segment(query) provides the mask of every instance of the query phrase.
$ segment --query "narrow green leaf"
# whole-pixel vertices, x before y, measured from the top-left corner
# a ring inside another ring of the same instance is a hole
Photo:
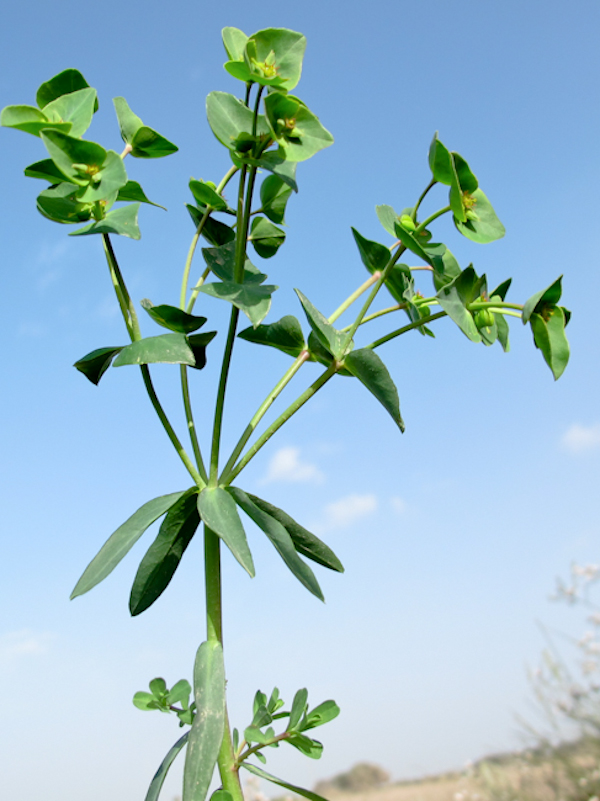
[[[285,241],[285,232],[263,217],[255,217],[252,222],[250,234],[249,238],[259,256],[266,259],[274,256],[279,248]]]
[[[566,367],[569,359],[569,344],[565,334],[565,313],[561,307],[556,306],[551,311],[547,310],[544,314],[532,313],[530,319],[530,323],[536,346],[540,349],[545,360],[552,372],[555,380],[559,379]]]
[[[74,367],[86,376],[93,384],[97,385],[103,375],[110,366],[114,357],[121,351],[123,346],[117,347],[106,347],[97,349],[89,353],[74,364]]]
[[[305,731],[325,724],[336,718],[340,712],[338,705],[332,700],[327,700],[307,713],[306,717],[301,726],[300,731]]]
[[[244,312],[254,327],[258,326],[267,315],[271,305],[271,296],[279,287],[272,285],[248,284],[240,284],[224,281],[219,283],[202,284],[199,291],[210,296],[227,301]]]
[[[474,322],[472,315],[466,307],[467,303],[473,300],[475,282],[477,281],[477,277],[472,267],[468,267],[450,283],[441,287],[436,296],[440,305],[471,341],[480,342],[481,336]]]
[[[187,743],[191,732],[188,731],[173,745],[166,755],[153,778],[146,795],[145,801],[158,801],[159,796],[161,791],[167,774],[176,757],[183,749]]]
[[[405,247],[421,258],[424,261],[429,264],[431,263],[431,259],[425,249],[413,234],[404,228],[399,221],[394,225],[395,233]]]
[[[402,432],[406,429],[400,413],[398,391],[388,371],[380,357],[370,349],[366,348],[353,351],[345,357],[344,362],[347,368],[375,397],[381,403],[391,416]]]
[[[163,327],[175,332],[184,334],[188,334],[201,328],[207,321],[206,317],[192,315],[176,307],[168,305],[161,305],[155,306],[147,299],[143,299],[140,304],[153,320]]]
[[[71,130],[72,125],[68,122],[60,122],[54,123],[48,120],[48,118],[42,111],[32,106],[23,105],[5,106],[0,115],[0,125],[12,128],[26,132],[39,137],[41,131],[47,129],[52,129],[60,131],[66,134]]]
[[[125,556],[151,524],[167,512],[188,490],[158,497],[144,504],[113,533],[87,567],[71,593],[71,599],[86,593],[107,577]]]
[[[138,225],[138,215],[140,203],[133,203],[110,211],[102,220],[91,223],[87,226],[72,232],[69,236],[81,236],[106,233],[125,236],[139,241],[141,234]]]
[[[121,97],[115,97],[113,101],[123,141],[127,144],[131,144],[136,133],[143,125],[142,120],[132,112],[125,98]]]
[[[299,557],[292,540],[284,526],[255,504],[243,490],[233,487],[228,487],[226,491],[232,496],[235,502],[267,536],[289,569],[302,585],[320,600],[324,601],[323,594],[316,578],[310,567]]]
[[[378,271],[383,271],[389,262],[391,257],[390,250],[385,246],[365,238],[353,227],[351,229],[363,263],[371,273]]]
[[[504,315],[497,313],[495,314],[497,331],[497,337],[504,351],[507,352],[510,350],[509,339],[509,325]]]
[[[317,537],[299,524],[283,510],[254,495],[248,493],[248,497],[256,506],[281,523],[291,537],[297,551],[304,556],[321,565],[337,572],[344,572],[344,568],[340,561],[331,549]]]
[[[202,253],[207,265],[215,275],[224,282],[234,282],[235,256],[235,243],[233,239],[215,248],[203,248]],[[247,284],[262,283],[267,277],[265,274],[260,272],[247,258],[245,263],[243,283]]]
[[[52,123],[71,122],[70,136],[81,137],[89,127],[98,104],[96,90],[88,87],[61,96],[47,104],[44,108],[44,113]]]
[[[307,702],[308,692],[306,688],[304,688],[297,691],[294,697],[286,731],[292,731],[297,728],[307,708]]]
[[[192,490],[181,498],[169,509],[156,538],[142,559],[135,577],[130,596],[129,607],[132,616],[137,616],[150,607],[166,589],[179,565],[183,555],[196,531],[200,522],[197,506],[197,492]]]
[[[250,327],[240,332],[238,337],[247,341],[269,346],[276,348],[291,356],[296,357],[306,348],[304,337],[300,324],[295,316],[287,315],[275,323],[260,325],[255,328]]]
[[[142,202],[166,210],[166,208],[148,199],[139,183],[135,181],[129,180],[124,186],[120,188],[117,197],[117,201],[133,201]]]
[[[210,785],[220,749],[224,728],[225,706],[225,674],[222,648],[219,642],[210,642],[201,643],[197,653],[194,670],[194,695],[197,711],[190,731],[184,769],[183,790],[183,801],[204,801]]]
[[[346,334],[334,328],[322,314],[316,308],[300,290],[294,289],[301,303],[309,323],[315,335],[319,341],[333,356],[338,361],[342,360],[345,354],[349,352],[353,346],[352,342],[345,346]]]
[[[141,339],[123,348],[123,349],[115,360],[113,366],[135,365],[159,363],[182,364],[193,366],[195,362],[194,357],[185,336],[179,333],[174,333]]]
[[[474,220],[467,217],[466,221],[461,221],[455,217],[454,221],[457,228],[464,236],[478,243],[488,243],[501,238],[505,235],[505,228],[496,215],[494,209],[481,189],[477,189],[471,193],[470,197],[473,204],[469,210],[477,216]]]
[[[219,487],[213,488],[205,487],[198,497],[198,507],[201,518],[209,528],[223,540],[241,566],[246,570],[252,578],[255,574],[254,564],[244,529],[237,510],[236,504],[233,499],[224,489]]]
[[[72,69],[67,69],[56,75],[48,81],[41,84],[36,93],[36,101],[41,110],[50,103],[60,97],[90,87],[82,74],[78,70]],[[99,108],[96,100],[95,111]]]
[[[270,782],[308,799],[311,801],[328,801],[316,793],[289,783],[272,775],[260,768],[250,764],[245,760],[241,766],[253,774]]]

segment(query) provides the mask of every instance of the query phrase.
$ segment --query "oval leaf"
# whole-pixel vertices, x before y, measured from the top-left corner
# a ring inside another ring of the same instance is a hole
[[[251,577],[255,576],[255,571],[252,557],[234,499],[223,489],[219,487],[213,488],[205,487],[198,497],[198,507],[201,518],[209,528],[223,540],[241,566],[246,570]]]
[[[184,334],[174,333],[153,337],[145,338],[125,347],[115,360],[113,366],[135,365],[159,363],[183,364],[193,366],[196,361]]]

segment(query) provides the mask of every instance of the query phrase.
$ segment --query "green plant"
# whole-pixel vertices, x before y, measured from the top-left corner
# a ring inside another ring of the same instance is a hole
[[[108,575],[152,524],[162,518],[159,532],[139,565],[130,596],[131,615],[141,614],[157,600],[169,584],[191,540],[204,523],[207,637],[198,650],[191,685],[183,679],[169,689],[160,677],[150,682],[150,692],[135,694],[138,708],[175,714],[188,729],[167,754],[151,784],[146,799],[157,799],[169,766],[186,745],[183,801],[204,801],[217,764],[223,787],[214,794],[215,801],[241,801],[240,767],[315,801],[315,794],[269,775],[249,758],[265,763],[265,749],[287,743],[313,759],[321,756],[322,746],[311,731],[338,716],[338,707],[330,699],[309,710],[306,689],[299,690],[287,710],[276,687],[269,697],[257,691],[250,722],[241,735],[229,725],[226,708],[222,632],[220,547],[222,540],[248,575],[254,575],[254,565],[240,514],[241,510],[264,532],[295,577],[319,600],[324,597],[308,560],[340,573],[343,566],[328,546],[281,510],[237,486],[238,477],[271,437],[334,376],[358,379],[384,407],[400,430],[404,430],[397,389],[377,349],[412,330],[432,337],[435,321],[448,315],[471,341],[508,349],[508,318],[515,317],[531,325],[534,341],[557,380],[565,368],[569,353],[564,331],[571,313],[560,305],[561,278],[521,305],[506,301],[510,278],[489,291],[485,275],[478,276],[471,264],[463,270],[446,245],[433,242],[429,227],[442,215],[450,214],[459,233],[478,244],[502,238],[505,230],[466,161],[434,137],[429,150],[430,178],[415,204],[398,212],[388,205],[377,206],[378,219],[393,241],[389,246],[367,239],[352,229],[359,256],[370,276],[328,317],[301,292],[296,290],[307,323],[308,337],[294,315],[265,324],[275,287],[247,257],[249,243],[261,259],[273,258],[285,241],[283,224],[286,206],[296,188],[296,166],[332,144],[333,138],[302,100],[292,93],[300,78],[306,38],[287,29],[266,29],[248,37],[235,27],[223,30],[227,72],[244,85],[243,99],[217,90],[207,97],[209,127],[228,153],[229,167],[220,181],[191,180],[188,210],[196,228],[183,270],[179,307],[142,300],[141,309],[165,332],[145,337],[110,236],[139,239],[138,214],[141,204],[153,205],[138,182],[128,178],[124,160],[166,157],[178,148],[136,116],[122,97],[113,101],[125,147],[120,154],[82,138],[98,108],[96,92],[76,69],[65,70],[39,87],[35,106],[9,106],[2,111],[1,124],[39,137],[48,156],[25,169],[25,175],[48,182],[36,200],[39,213],[57,223],[79,225],[71,236],[100,236],[114,289],[130,343],[95,349],[74,364],[91,383],[98,384],[110,366],[138,365],[149,398],[193,486],[148,501],[112,534],[78,580],[72,598],[89,591]],[[236,337],[285,352],[294,361],[249,420],[232,452],[222,460],[221,439],[227,386]],[[217,332],[203,330],[208,318],[193,313],[205,295],[231,304],[208,452],[203,451],[190,397],[188,369],[202,370]],[[150,364],[177,364],[191,450],[186,449],[159,400],[152,379]],[[307,361],[322,365],[320,376],[250,443],[266,413]],[[419,215],[422,201],[437,186],[448,190],[447,203],[423,220]],[[387,334],[369,342],[367,322],[379,318],[394,320],[398,312],[409,318],[401,325],[393,321]],[[201,236],[209,243],[201,252],[205,264],[190,290],[195,253]],[[434,286],[428,293],[416,290],[415,272],[429,272]],[[382,288],[390,293],[394,304],[371,311]],[[238,181],[235,204],[230,205],[223,192],[235,176]],[[339,328],[334,324],[360,300],[351,323]],[[417,268],[401,262],[404,253],[423,262]],[[252,324],[238,333],[240,311]]]

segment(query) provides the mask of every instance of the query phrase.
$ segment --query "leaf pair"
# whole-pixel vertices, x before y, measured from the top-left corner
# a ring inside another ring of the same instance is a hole
[[[288,91],[294,88],[300,80],[303,58],[306,45],[306,37],[292,30],[271,28],[259,31],[249,37],[237,28],[227,27],[222,30],[223,42],[229,59],[224,68],[234,77],[245,82],[251,82]]]
[[[570,353],[568,341],[565,334],[565,328],[569,321],[571,314],[569,310],[564,307],[557,305],[562,293],[562,275],[548,288],[537,293],[528,300],[524,307],[522,318],[524,324],[530,323],[536,347],[540,349],[556,381],[561,376],[568,362]]]
[[[143,124],[142,120],[133,113],[123,97],[118,97],[113,100],[123,141],[129,146],[131,155],[137,158],[159,158],[167,156],[179,151],[175,145],[153,129]]]

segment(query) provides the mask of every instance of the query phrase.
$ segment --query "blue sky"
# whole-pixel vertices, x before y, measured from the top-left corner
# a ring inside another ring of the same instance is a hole
[[[248,468],[242,485],[282,507],[329,542],[347,567],[344,576],[318,572],[328,602],[323,606],[298,585],[255,531],[249,532],[258,570],[253,582],[225,557],[225,632],[231,718],[243,727],[255,690],[279,686],[285,699],[305,685],[314,704],[333,696],[343,714],[323,732],[324,757],[313,764],[281,749],[269,760],[272,772],[309,785],[365,759],[377,762],[398,778],[457,767],[486,753],[520,745],[514,715],[528,710],[527,665],[534,665],[544,644],[536,620],[558,630],[578,629],[573,614],[547,603],[556,575],[567,573],[570,562],[598,561],[600,428],[596,299],[600,286],[596,256],[598,189],[598,5],[593,2],[395,2],[324,4],[313,1],[270,9],[241,4],[106,2],[100,7],[25,1],[3,12],[0,105],[33,102],[37,85],[68,66],[79,68],[99,93],[101,106],[88,137],[120,151],[111,97],[124,95],[136,113],[179,145],[179,154],[165,160],[127,165],[149,196],[170,210],[142,209],[142,241],[117,241],[117,251],[134,298],[174,304],[193,227],[185,210],[190,176],[218,181],[230,165],[205,121],[204,98],[213,89],[237,92],[237,83],[224,72],[220,28],[288,27],[306,33],[308,46],[298,92],[334,135],[335,144],[298,169],[300,193],[289,202],[287,243],[271,263],[255,260],[278,286],[269,320],[301,312],[292,288],[298,287],[328,314],[365,278],[349,229],[388,243],[374,213],[375,204],[410,206],[428,181],[427,151],[433,132],[467,159],[507,229],[506,238],[485,247],[463,240],[445,219],[435,229],[461,262],[488,274],[491,285],[513,275],[512,298],[522,301],[565,273],[563,301],[571,310],[571,362],[558,384],[532,346],[530,331],[514,321],[509,354],[471,344],[448,320],[438,324],[436,340],[407,335],[379,351],[397,384],[407,429],[403,437],[356,381],[333,381]],[[74,239],[35,212],[36,181],[21,177],[24,166],[44,156],[38,139],[2,129],[2,194],[4,383],[0,461],[5,541],[0,588],[0,674],[5,686],[0,746],[6,757],[2,791],[8,799],[141,799],[159,760],[179,733],[174,721],[134,710],[130,697],[157,674],[171,682],[190,675],[194,651],[204,634],[200,546],[195,540],[165,597],[138,619],[127,615],[128,590],[148,536],[108,580],[89,595],[69,603],[69,590],[105,538],[145,500],[187,486],[186,477],[146,403],[136,370],[112,371],[96,389],[70,366],[93,348],[126,341],[97,238]],[[284,355],[238,343],[228,401],[223,447],[234,444],[246,420],[289,363]],[[215,342],[206,371],[193,379],[198,419],[209,427],[220,352]],[[155,371],[161,398],[181,426],[179,402],[169,368]],[[226,313],[216,302],[201,309],[222,328]],[[293,386],[302,389],[318,372],[310,365]],[[177,794],[176,775],[164,798]]]

